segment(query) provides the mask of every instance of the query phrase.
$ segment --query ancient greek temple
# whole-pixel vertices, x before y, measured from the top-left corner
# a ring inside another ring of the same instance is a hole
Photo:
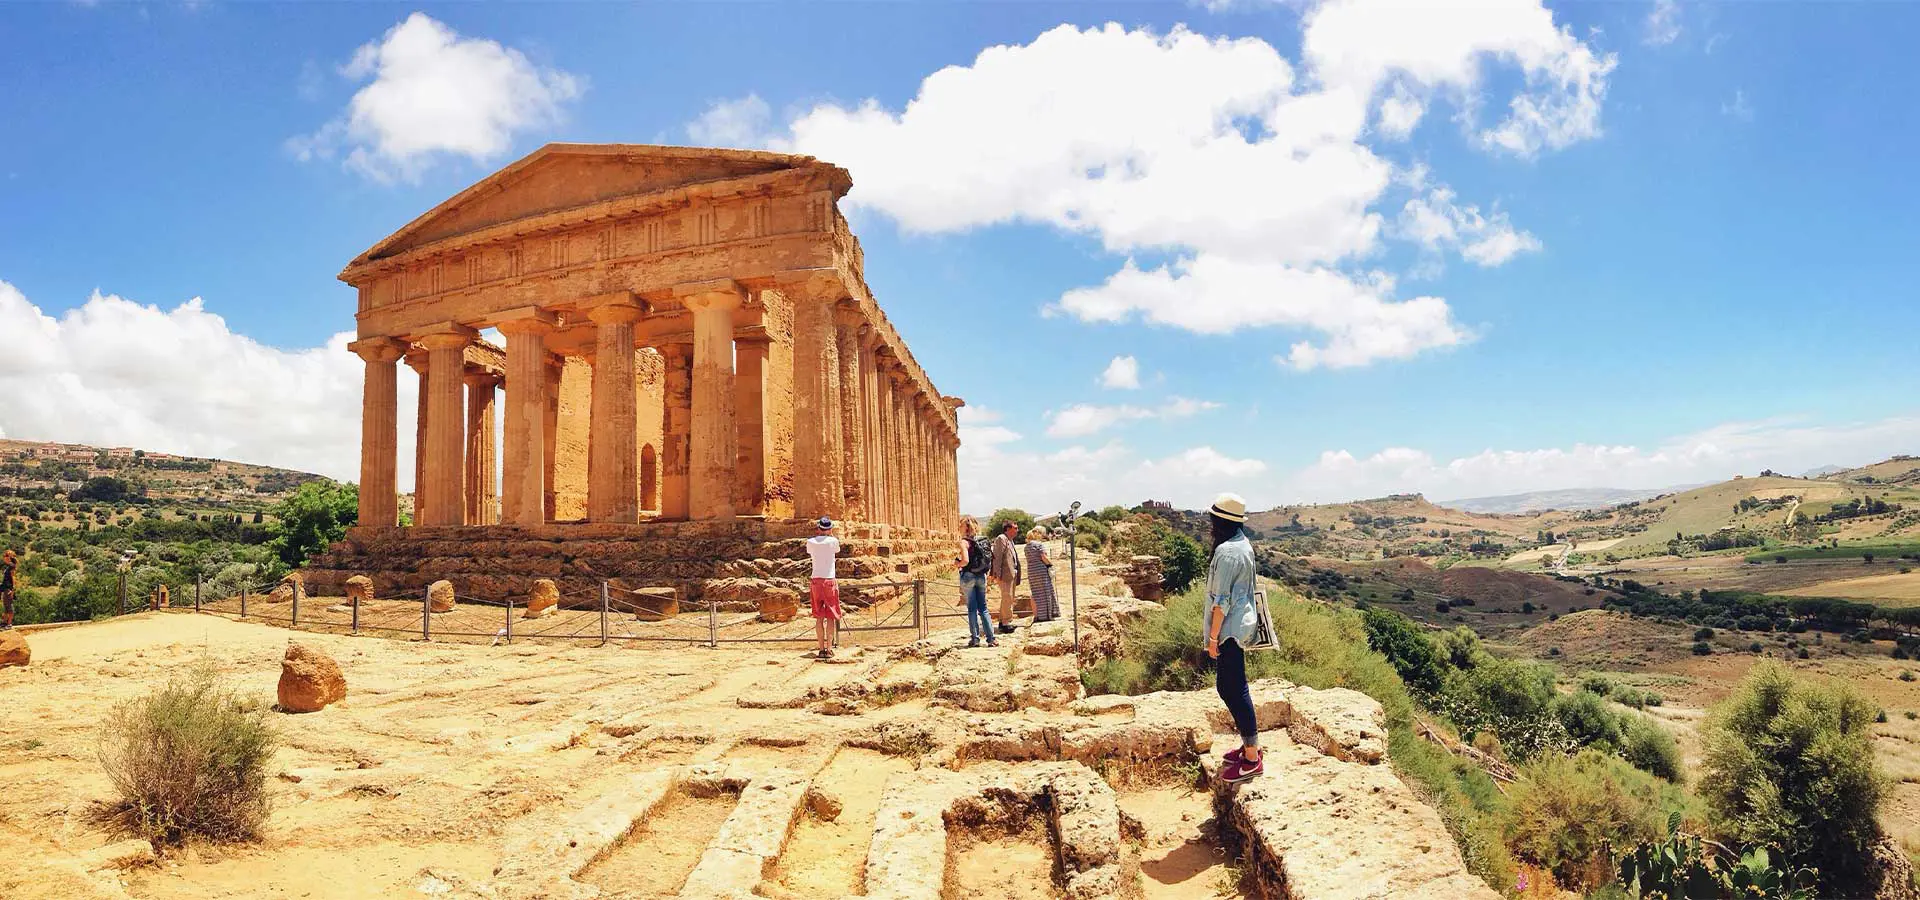
[[[397,378],[402,363],[418,374],[414,524],[421,526],[553,526],[752,519],[779,522],[819,517],[932,532],[950,532],[958,516],[956,398],[940,395],[867,289],[860,246],[836,205],[852,184],[846,170],[810,157],[748,151],[632,145],[550,144],[461,192],[356,257],[338,277],[358,290],[356,353],[365,363],[359,523],[387,529],[398,523]],[[504,349],[479,339],[484,328],[504,335]]]

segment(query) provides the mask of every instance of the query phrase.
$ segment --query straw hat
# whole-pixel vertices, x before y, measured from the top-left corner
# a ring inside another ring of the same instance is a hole
[[[1246,504],[1243,498],[1236,494],[1228,492],[1220,494],[1209,510],[1210,514],[1226,521],[1243,524],[1246,520]]]

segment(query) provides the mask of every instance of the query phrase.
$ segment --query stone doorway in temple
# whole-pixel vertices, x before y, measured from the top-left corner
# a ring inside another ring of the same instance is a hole
[[[657,454],[651,443],[643,445],[640,456],[640,509],[648,511],[658,511],[658,473]]]

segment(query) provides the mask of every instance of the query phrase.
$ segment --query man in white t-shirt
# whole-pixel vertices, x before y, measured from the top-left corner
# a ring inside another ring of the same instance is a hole
[[[817,655],[822,660],[832,658],[832,647],[837,641],[838,623],[841,617],[841,608],[835,572],[835,559],[840,549],[840,543],[832,533],[834,525],[830,517],[822,516],[817,522],[817,534],[807,540],[807,550],[812,562],[810,589],[811,612],[815,620]]]

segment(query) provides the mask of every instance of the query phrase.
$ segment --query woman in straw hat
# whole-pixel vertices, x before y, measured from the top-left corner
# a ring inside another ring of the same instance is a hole
[[[1238,494],[1223,493],[1208,510],[1214,547],[1208,576],[1205,621],[1206,653],[1217,661],[1216,687],[1234,722],[1243,746],[1227,753],[1220,777],[1227,783],[1237,783],[1264,773],[1254,708],[1247,682],[1245,646],[1257,627],[1254,595],[1256,574],[1252,545],[1245,533],[1246,503]]]

